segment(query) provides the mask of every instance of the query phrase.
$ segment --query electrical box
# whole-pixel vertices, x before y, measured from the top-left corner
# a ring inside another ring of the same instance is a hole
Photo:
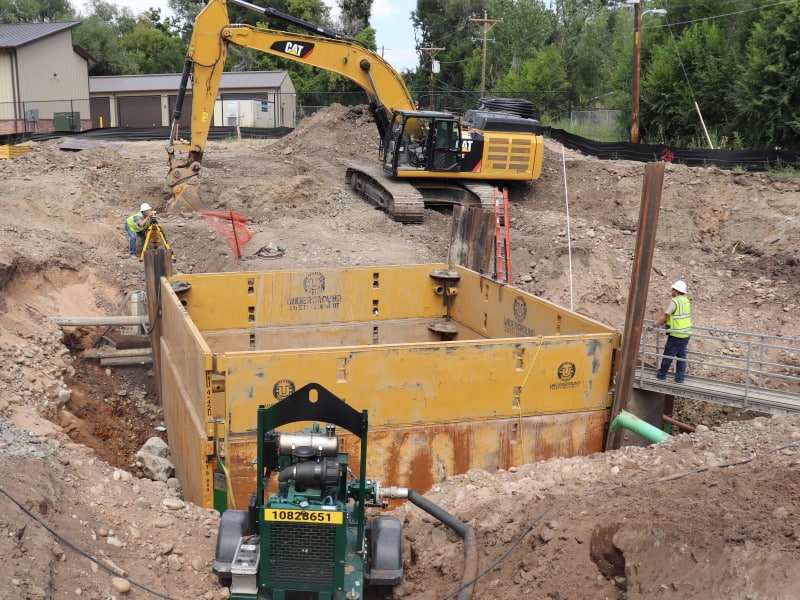
[[[54,131],[66,131],[75,132],[80,131],[80,112],[56,112],[53,117]]]

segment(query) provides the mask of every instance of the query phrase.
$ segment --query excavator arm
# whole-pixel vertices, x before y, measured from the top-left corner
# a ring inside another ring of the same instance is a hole
[[[401,76],[379,55],[355,41],[339,37],[336,33],[269,8],[261,8],[241,0],[210,0],[196,20],[188,51],[172,124],[169,143],[167,147],[169,170],[167,182],[172,187],[172,196],[167,210],[197,210],[203,207],[199,193],[199,174],[203,155],[213,117],[214,108],[230,44],[253,49],[336,73],[353,81],[367,93],[380,137],[383,141],[392,115],[399,110],[414,110],[413,100]],[[266,17],[308,29],[312,34],[300,34],[229,23],[227,2],[263,13]],[[193,78],[192,98],[191,138],[188,144],[174,139],[190,74]],[[180,151],[186,160],[179,159],[175,151]]]

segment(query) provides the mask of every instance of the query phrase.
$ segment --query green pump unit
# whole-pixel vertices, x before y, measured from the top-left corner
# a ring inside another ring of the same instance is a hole
[[[221,518],[213,570],[223,583],[230,586],[231,600],[358,600],[363,598],[365,585],[395,585],[402,580],[401,524],[397,518],[381,514],[366,522],[365,508],[369,507],[386,508],[379,483],[366,479],[368,416],[366,410],[359,412],[321,386],[311,383],[269,407],[260,406],[258,410],[258,446],[256,491],[252,496],[247,510],[226,510]],[[357,478],[349,468],[349,454],[342,452],[337,426],[347,430],[360,439],[360,472]],[[312,426],[296,433],[278,432],[278,427],[298,422],[313,422]]]

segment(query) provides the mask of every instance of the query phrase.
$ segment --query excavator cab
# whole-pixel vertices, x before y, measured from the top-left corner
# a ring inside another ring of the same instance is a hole
[[[397,111],[393,115],[382,146],[380,158],[385,172],[394,175],[407,171],[460,171],[462,156],[462,133],[460,123],[454,115],[448,113],[432,111]]]

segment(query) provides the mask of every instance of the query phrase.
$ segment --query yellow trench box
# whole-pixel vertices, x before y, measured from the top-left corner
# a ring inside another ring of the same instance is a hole
[[[385,486],[398,485],[423,493],[442,479],[472,469],[497,470],[545,459],[601,452],[610,416],[612,367],[620,336],[617,330],[464,268],[438,264],[337,269],[177,275],[161,280],[160,329],[156,367],[173,459],[187,499],[203,507],[245,507],[255,488],[257,406],[271,404],[311,382],[320,384],[369,417],[368,476]],[[353,436],[345,436],[345,448],[358,467]],[[287,426],[295,432],[310,424]]]

